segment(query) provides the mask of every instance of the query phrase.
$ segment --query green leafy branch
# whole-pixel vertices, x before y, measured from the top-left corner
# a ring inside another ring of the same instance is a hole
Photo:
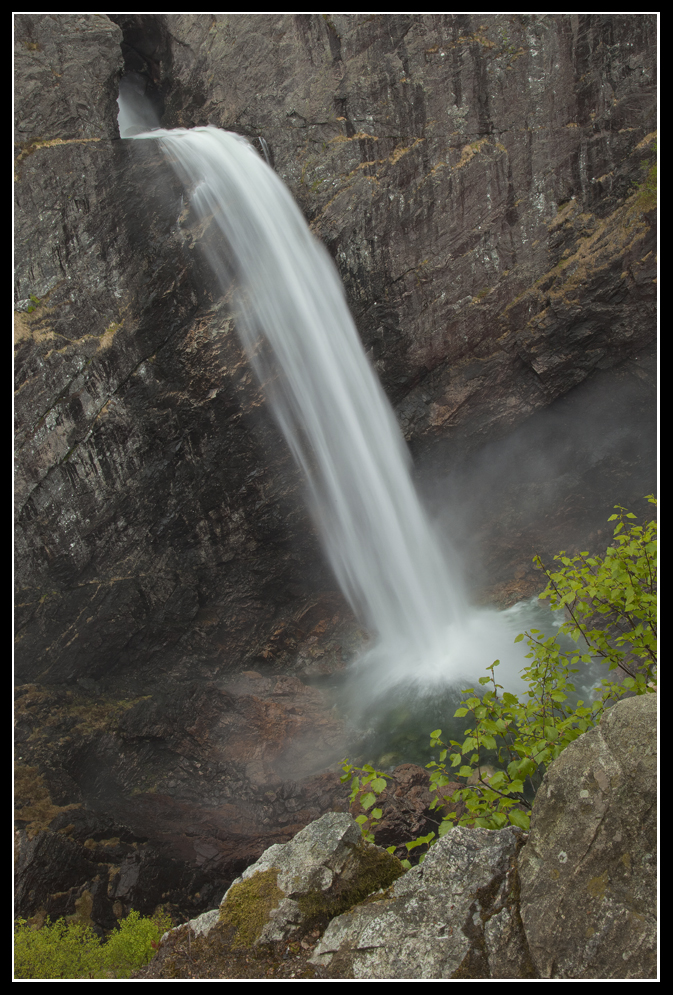
[[[362,814],[358,815],[355,820],[360,826],[364,839],[373,844],[375,843],[375,831],[380,823],[383,813],[381,808],[377,807],[372,808],[379,797],[386,789],[388,781],[392,779],[389,775],[376,770],[370,765],[355,768],[347,759],[342,762],[343,773],[340,779],[342,783],[351,782],[351,790],[349,801],[351,805],[357,804],[366,811],[371,810],[368,815]],[[422,845],[430,845],[436,834],[431,832],[425,836],[419,837],[404,844],[408,852]],[[400,861],[407,870],[412,865],[408,859]],[[396,847],[393,845],[386,848],[389,853],[394,853]],[[419,858],[419,864],[424,858],[424,854]]]
[[[616,513],[608,521],[617,521],[612,544],[603,556],[592,557],[585,551],[571,558],[563,552],[553,558],[563,564],[563,570],[552,572],[545,568],[537,556],[534,561],[546,574],[549,584],[539,598],[548,599],[553,610],[565,609],[570,617],[560,628],[576,641],[583,637],[593,655],[603,658],[612,670],[618,667],[640,686],[653,679],[657,656],[657,522],[651,521],[642,526],[633,524],[627,527],[626,520],[636,519],[635,515],[618,504]],[[651,494],[646,500],[656,505],[656,499]]]
[[[505,691],[495,680],[496,661],[487,669],[491,675],[478,679],[482,689],[468,688],[455,716],[472,720],[462,740],[443,741],[441,728],[431,732],[431,746],[440,748],[438,760],[429,763],[431,788],[436,794],[432,807],[442,812],[438,832],[405,844],[408,850],[444,835],[456,824],[497,829],[509,824],[528,830],[533,799],[546,769],[571,742],[598,722],[607,707],[626,694],[644,694],[656,689],[657,609],[657,521],[638,526],[635,515],[618,505],[609,521],[617,522],[612,543],[603,556],[591,556],[586,551],[569,558],[564,551],[554,558],[562,565],[557,571],[548,570],[537,556],[534,561],[546,573],[548,584],[540,597],[549,601],[552,610],[564,610],[569,615],[559,628],[578,644],[577,649],[565,653],[555,637],[546,637],[536,628],[517,636],[515,642],[527,639],[529,663],[521,674],[527,689],[521,696]],[[369,766],[354,768],[345,761],[343,781],[352,780],[351,802],[357,800],[365,810],[371,808],[386,785],[386,776]],[[610,670],[621,669],[622,680],[602,679],[592,702],[571,704],[575,691],[573,675],[595,658],[608,663]],[[357,817],[367,839],[372,842],[382,811],[374,807],[370,815]],[[464,779],[464,785],[447,796],[446,787]],[[463,812],[447,811],[447,801]],[[657,505],[652,494],[646,500]]]
[[[368,842],[374,843],[374,832],[382,817],[382,810],[378,807],[372,808],[378,797],[385,789],[389,775],[375,770],[370,764],[363,767],[356,767],[350,764],[347,758],[342,762],[343,773],[339,780],[343,783],[351,782],[351,790],[349,798],[350,805],[357,804],[366,812],[371,809],[368,815],[362,814],[358,815],[355,821],[360,825],[363,836]]]

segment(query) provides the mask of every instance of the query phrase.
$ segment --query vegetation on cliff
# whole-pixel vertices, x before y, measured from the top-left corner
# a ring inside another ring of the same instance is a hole
[[[570,558],[563,551],[555,557],[561,568],[549,571],[536,556],[536,565],[546,573],[548,583],[540,598],[549,601],[552,610],[564,611],[566,619],[557,630],[573,639],[577,648],[571,653],[561,647],[557,636],[546,637],[536,628],[518,636],[516,641],[528,640],[530,663],[521,674],[529,689],[520,696],[506,691],[496,682],[497,659],[478,683],[487,690],[468,688],[455,717],[472,719],[462,741],[443,741],[441,728],[431,732],[431,746],[440,748],[438,760],[430,763],[432,787],[437,794],[434,806],[442,812],[449,798],[446,789],[458,779],[462,786],[451,793],[450,802],[461,803],[463,814],[444,810],[437,834],[442,837],[455,823],[498,830],[510,823],[528,830],[534,796],[548,767],[573,740],[598,723],[606,708],[625,695],[644,694],[656,689],[657,613],[657,521],[635,524],[636,515],[616,505],[614,539],[604,556],[591,556],[587,551]],[[369,815],[358,817],[364,835],[371,840],[382,811],[372,806],[385,787],[385,775],[370,767],[356,768],[344,762],[342,780],[352,782],[352,796]],[[619,679],[603,678],[589,703],[577,699],[573,675],[594,660],[600,660],[619,673]],[[408,849],[432,843],[435,833],[407,844]],[[646,498],[656,506],[655,497]]]

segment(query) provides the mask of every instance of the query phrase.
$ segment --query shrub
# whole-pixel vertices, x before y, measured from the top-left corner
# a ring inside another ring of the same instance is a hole
[[[65,978],[128,978],[132,972],[150,961],[164,932],[172,927],[172,919],[163,913],[147,918],[132,910],[126,919],[120,921],[118,929],[112,932],[106,941],[101,941],[91,927],[68,923],[62,918],[53,923],[48,920],[42,928],[34,929],[23,918],[15,922],[14,978],[50,979]]]
[[[517,636],[516,642],[527,637],[530,663],[521,674],[529,689],[522,697],[503,691],[495,678],[496,660],[479,684],[493,686],[479,696],[472,687],[464,692],[468,696],[455,713],[456,717],[472,716],[473,724],[462,741],[442,742],[440,729],[431,732],[431,745],[441,747],[439,762],[430,763],[432,788],[443,788],[457,776],[470,783],[453,793],[452,801],[462,801],[466,809],[458,824],[497,829],[509,823],[528,829],[531,804],[545,770],[567,745],[599,721],[604,709],[626,693],[645,694],[654,682],[656,662],[656,521],[641,526],[627,523],[637,516],[616,505],[614,538],[604,556],[590,556],[586,551],[572,558],[562,552],[555,557],[562,569],[548,571],[537,556],[534,561],[545,573],[549,584],[539,598],[549,601],[553,610],[566,610],[568,618],[559,628],[582,647],[569,654],[562,650],[556,637],[545,638],[537,629]],[[575,689],[572,679],[580,663],[589,664],[594,657],[608,663],[610,671],[619,668],[625,676],[620,683],[604,677],[595,700],[588,706],[580,699],[574,706],[568,702]],[[443,836],[457,818],[452,812],[442,822],[438,833]],[[450,777],[445,764],[448,755],[454,773]],[[439,797],[434,804],[438,809],[443,802]]]
[[[549,601],[552,610],[564,610],[568,617],[559,628],[579,645],[571,654],[563,651],[556,637],[545,637],[535,628],[516,637],[516,642],[527,638],[530,662],[521,675],[529,689],[521,696],[504,691],[495,678],[497,660],[487,669],[491,675],[479,678],[480,692],[470,687],[455,716],[472,718],[463,740],[443,742],[440,728],[431,732],[431,746],[440,748],[439,759],[429,764],[432,788],[438,793],[433,806],[439,810],[446,803],[441,789],[461,778],[466,784],[452,793],[451,802],[462,802],[465,812],[458,824],[498,829],[510,823],[525,829],[529,828],[529,811],[545,770],[567,745],[599,721],[606,707],[626,694],[643,694],[654,689],[656,682],[656,522],[634,525],[635,515],[616,505],[614,539],[604,556],[590,556],[586,551],[569,558],[564,551],[554,558],[562,565],[555,571],[546,570],[538,556],[534,561],[546,574],[548,583],[540,598]],[[571,676],[594,658],[607,662],[610,670],[621,670],[621,681],[604,677],[591,704],[570,701],[575,691]],[[368,777],[365,809],[373,805],[381,774],[368,767]],[[443,836],[458,819],[455,812],[443,816],[437,835]],[[357,769],[345,765],[343,781],[352,778]],[[432,841],[432,836],[406,844],[408,848]],[[363,787],[356,780],[352,800]]]

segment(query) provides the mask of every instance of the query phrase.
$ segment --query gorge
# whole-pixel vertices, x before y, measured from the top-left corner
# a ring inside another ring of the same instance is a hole
[[[230,292],[214,292],[199,263],[203,229],[153,143],[119,140],[116,103],[122,71],[139,74],[163,128],[219,127],[246,137],[267,156],[339,270],[355,325],[416,462],[416,480],[443,538],[464,564],[463,584],[475,600],[505,606],[540,589],[531,554],[605,545],[607,515],[617,500],[639,511],[638,499],[655,489],[653,414],[656,287],[656,210],[635,191],[656,156],[656,19],[648,15],[16,15],[16,369],[17,789],[20,881],[17,910],[23,914],[82,914],[106,929],[132,906],[145,911],[164,901],[189,916],[210,908],[235,876],[273,842],[284,842],[311,820],[347,802],[332,765],[345,751],[343,727],[311,680],[342,671],[367,640],[332,576],[304,508],[303,485],[235,334],[238,304]]]

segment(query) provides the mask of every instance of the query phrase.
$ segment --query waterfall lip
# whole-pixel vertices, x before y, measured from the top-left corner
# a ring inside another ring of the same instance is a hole
[[[271,161],[270,152],[268,144],[260,134],[257,138],[259,142],[267,164],[271,168],[273,168],[273,165]]]
[[[119,94],[117,99],[118,109],[118,125],[121,138],[131,138],[143,136],[160,127],[156,111],[147,97],[145,90],[147,82],[140,74],[130,71],[121,77],[119,85]]]

